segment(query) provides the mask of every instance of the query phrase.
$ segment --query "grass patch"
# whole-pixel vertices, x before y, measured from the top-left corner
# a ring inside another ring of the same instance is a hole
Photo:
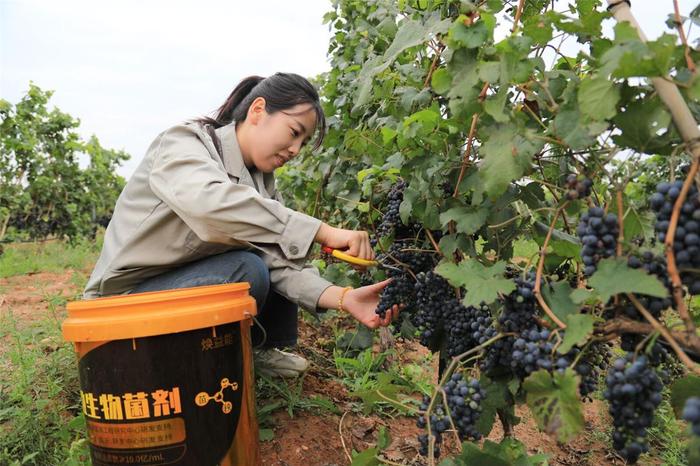
[[[0,321],[5,338],[10,341],[5,347],[2,363],[2,377],[0,381],[0,464],[15,465],[89,465],[88,445],[85,439],[85,423],[79,408],[79,384],[75,353],[71,345],[63,341],[56,321],[52,319],[37,321],[28,326],[20,326],[11,313],[5,313]]]
[[[4,245],[4,252],[0,257],[0,278],[39,272],[61,272],[66,269],[81,270],[91,267],[96,261],[102,248],[103,238],[103,232],[99,232],[94,240],[84,239],[72,245],[62,241],[51,241],[31,243],[12,243]]]

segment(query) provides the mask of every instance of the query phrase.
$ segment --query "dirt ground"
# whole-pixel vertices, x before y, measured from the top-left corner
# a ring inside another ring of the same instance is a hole
[[[379,427],[386,426],[392,440],[382,456],[392,464],[414,465],[424,464],[417,454],[418,444],[416,437],[419,431],[413,418],[397,417],[362,416],[353,411],[351,403],[356,402],[340,382],[329,377],[328,370],[315,362],[303,381],[303,396],[321,395],[333,401],[343,414],[316,414],[305,411],[297,411],[292,419],[284,409],[273,414],[274,439],[260,443],[263,460],[265,466],[305,466],[348,465],[350,452],[363,450],[376,444]],[[48,318],[60,321],[65,317],[65,307],[55,302],[72,299],[80,293],[72,270],[64,273],[39,273],[0,279],[0,313],[3,319],[9,315],[19,327],[38,319]],[[609,424],[604,403],[597,401],[585,404],[586,431],[568,445],[561,445],[545,434],[539,432],[527,408],[519,408],[515,413],[523,419],[515,428],[515,436],[526,445],[530,453],[549,453],[551,465],[616,465],[625,463],[609,451],[609,446],[601,442],[601,434]],[[329,329],[302,322],[300,326],[300,341],[299,350],[313,361],[331,353],[318,348],[320,342],[333,340]],[[402,363],[423,359],[426,350],[413,342],[402,342],[397,349],[397,356]],[[3,365],[9,364],[3,356],[11,342],[7,336],[0,340],[0,359]],[[502,438],[501,425],[497,422],[489,438],[496,441]],[[442,450],[453,453],[458,445],[450,438]]]

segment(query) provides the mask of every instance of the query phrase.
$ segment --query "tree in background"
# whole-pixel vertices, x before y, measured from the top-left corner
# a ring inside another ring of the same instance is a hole
[[[106,226],[112,214],[112,209],[126,181],[114,170],[130,157],[127,153],[103,148],[94,134],[88,141],[83,141],[77,133],[80,121],[56,108],[49,112],[47,105],[53,93],[31,83],[27,94],[16,105],[0,98],[0,240],[45,239],[49,237],[66,238],[72,242],[82,237],[93,237],[99,224]],[[81,160],[87,160],[87,165],[81,166]]]

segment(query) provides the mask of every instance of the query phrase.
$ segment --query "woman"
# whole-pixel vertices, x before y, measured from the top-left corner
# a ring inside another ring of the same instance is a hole
[[[258,306],[258,319],[266,334],[264,350],[257,353],[256,368],[271,375],[296,376],[307,368],[309,363],[299,356],[278,350],[297,344],[297,304],[309,309],[341,308],[370,328],[388,325],[399,313],[396,307],[381,320],[375,313],[381,291],[389,280],[356,289],[338,287],[320,277],[316,269],[304,264],[314,241],[365,259],[374,257],[367,232],[335,228],[307,215],[284,207],[275,187],[273,172],[294,157],[317,131],[314,148],[320,147],[325,131],[325,119],[316,90],[305,78],[294,74],[278,73],[268,78],[253,76],[241,81],[218,111],[215,118],[204,118],[170,128],[156,138],[119,197],[105,235],[103,249],[84,292],[85,299],[112,295],[247,281]],[[262,330],[253,327],[253,344],[263,341]]]

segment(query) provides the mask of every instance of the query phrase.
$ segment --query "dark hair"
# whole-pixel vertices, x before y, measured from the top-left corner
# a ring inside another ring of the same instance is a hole
[[[319,133],[312,149],[317,149],[322,143],[326,132],[324,112],[320,104],[318,93],[312,84],[305,78],[296,74],[279,72],[269,77],[251,76],[243,79],[234,89],[224,103],[217,111],[215,118],[205,117],[193,120],[200,123],[212,125],[215,129],[226,125],[234,121],[239,122],[245,120],[250,106],[256,98],[261,97],[265,98],[265,110],[270,114],[287,109],[299,104],[310,103],[316,114],[316,127]]]

